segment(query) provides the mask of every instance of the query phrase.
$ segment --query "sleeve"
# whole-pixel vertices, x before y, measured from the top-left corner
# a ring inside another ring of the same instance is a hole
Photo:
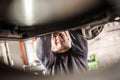
[[[70,31],[70,35],[72,40],[72,49],[76,54],[77,55],[81,55],[82,58],[87,59],[88,50],[88,46],[87,41],[82,35],[80,31],[81,30],[73,30],[75,31]]]
[[[36,48],[37,56],[44,66],[46,67],[47,65],[53,57],[54,56],[50,56],[52,55],[51,50],[51,41],[50,43],[51,39],[51,35],[47,35],[45,36],[41,36],[41,37],[37,39],[37,47]]]

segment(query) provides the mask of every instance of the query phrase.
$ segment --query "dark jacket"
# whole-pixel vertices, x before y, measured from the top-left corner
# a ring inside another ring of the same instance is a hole
[[[69,31],[72,41],[72,48],[68,51],[64,53],[60,54],[53,53],[51,50],[51,35],[48,35],[40,37],[37,41],[37,55],[38,57],[41,61],[45,67],[47,71],[48,74],[60,74],[73,73],[77,73],[75,72],[79,73],[87,70],[87,57],[88,49],[87,40],[81,35],[80,31]]]

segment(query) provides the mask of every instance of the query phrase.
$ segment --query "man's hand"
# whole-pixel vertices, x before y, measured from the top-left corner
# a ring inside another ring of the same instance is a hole
[[[63,53],[67,51],[71,48],[71,39],[68,31],[63,31],[65,32],[61,32],[53,33],[51,37],[51,50],[56,53]]]

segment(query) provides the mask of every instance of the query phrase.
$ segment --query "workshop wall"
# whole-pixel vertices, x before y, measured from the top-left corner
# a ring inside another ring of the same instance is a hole
[[[116,22],[112,22],[114,23],[109,23],[105,25],[103,31],[95,38],[91,40],[88,40],[89,50],[89,54],[96,54],[97,56],[98,61],[99,65],[100,68],[110,66],[112,64],[120,61],[120,23]]]

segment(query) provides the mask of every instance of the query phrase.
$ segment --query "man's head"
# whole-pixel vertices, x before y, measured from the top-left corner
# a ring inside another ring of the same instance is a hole
[[[68,31],[64,31],[62,32],[57,32],[52,34],[51,39],[51,50],[56,53],[63,53],[67,51],[71,48],[71,39]]]

